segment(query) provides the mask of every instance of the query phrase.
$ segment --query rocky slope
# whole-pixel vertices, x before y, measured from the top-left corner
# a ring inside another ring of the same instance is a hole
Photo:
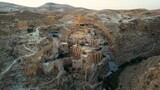
[[[78,27],[75,24],[77,23],[76,18],[77,15],[81,15],[84,18],[88,19],[95,20],[101,23],[109,30],[113,37],[113,44],[110,45],[114,59],[117,65],[120,65],[136,58],[149,58],[144,60],[138,64],[127,67],[120,73],[119,80],[119,85],[118,90],[160,90],[159,74],[160,68],[158,64],[160,61],[160,56],[154,56],[160,54],[160,10],[148,10],[144,9],[124,10],[102,10],[98,11],[94,10],[90,10],[82,8],[77,8],[67,5],[61,5],[53,3],[47,3],[39,7],[35,8],[27,7],[8,3],[0,2],[0,36],[1,34],[0,41],[0,51],[1,49],[0,56],[1,59],[0,64],[1,68],[0,71],[3,71],[4,68],[10,64],[12,60],[18,57],[20,53],[18,51],[14,51],[13,48],[18,40],[17,36],[25,32],[28,28],[33,27],[33,29],[40,26],[47,26],[48,28],[41,29],[47,32],[48,31],[52,31],[58,30],[63,28],[57,28],[58,26],[52,25],[59,23],[59,26],[66,25],[69,28],[76,31]],[[16,71],[17,66],[9,73]],[[35,77],[35,83],[39,81]],[[11,74],[10,77],[15,75]],[[51,80],[51,77],[47,78]],[[20,73],[22,75],[25,73]],[[22,76],[17,77],[22,78]],[[2,86],[2,81],[0,83]]]
[[[90,18],[97,20],[105,25],[112,34],[112,35],[114,39],[114,43],[111,47],[112,52],[115,59],[115,62],[120,65],[121,64],[137,57],[149,57],[155,54],[159,54],[160,52],[160,46],[159,48],[160,40],[160,26],[159,28],[160,20],[160,15],[158,14],[159,10],[152,11],[144,9],[137,9],[133,10],[118,10],[120,11],[114,10],[103,10],[96,12],[89,13],[84,16]]]
[[[0,12],[3,13],[9,12],[20,11],[29,11],[33,13],[36,13],[34,12],[38,13],[42,13],[47,12],[47,13],[56,12],[61,12],[66,13],[66,12],[70,13],[68,12],[74,12],[72,11],[76,12],[76,10],[89,10],[84,8],[79,8],[64,4],[49,3],[47,3],[41,6],[37,7],[28,7],[15,4],[4,2],[0,2]]]
[[[160,56],[155,56],[150,58],[149,58],[137,64],[132,66],[128,66],[120,75],[119,84],[119,88],[118,86],[117,90],[159,90],[160,88],[159,84],[160,78],[159,79],[160,71]]]
[[[115,61],[116,59],[118,63],[123,63],[124,61],[128,61],[136,57],[143,56],[141,57],[153,56],[151,55],[160,53],[159,49],[160,49],[159,45],[160,43],[160,26],[159,28],[160,20],[160,16],[151,16],[147,17],[144,17],[140,19],[134,18],[127,20],[122,20],[122,21],[119,26],[119,33],[118,38],[117,36],[114,46],[115,44],[115,51],[113,51],[114,57],[115,55]]]
[[[35,8],[23,6],[15,4],[4,2],[0,2],[0,12],[3,13],[11,12],[18,11],[29,11],[34,12],[37,10]]]
[[[52,12],[50,11],[55,11],[64,12],[66,10],[71,10],[75,8],[73,7],[68,5],[64,5],[52,3],[47,3],[37,8],[38,9],[42,11],[46,11],[44,12],[48,11]]]

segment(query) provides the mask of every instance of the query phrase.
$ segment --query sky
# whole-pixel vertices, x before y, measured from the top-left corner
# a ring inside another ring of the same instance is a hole
[[[21,5],[32,7],[37,7],[42,5],[48,2],[51,2],[61,4],[66,4],[77,7],[81,7],[85,8],[98,10],[107,9],[135,9],[139,8],[154,9],[160,9],[160,0],[0,0],[0,2],[8,2]]]

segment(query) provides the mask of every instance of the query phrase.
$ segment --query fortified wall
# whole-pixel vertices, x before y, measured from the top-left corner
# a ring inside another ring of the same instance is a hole
[[[39,68],[41,68],[41,63],[47,60],[48,58],[49,60],[49,58],[53,53],[54,51],[53,50],[54,46],[53,48],[53,42],[48,45],[44,47],[38,52],[33,56],[32,56],[28,58],[26,58],[25,65],[25,67],[24,67],[27,74],[27,75],[31,76],[36,74]]]
[[[100,28],[104,34],[104,35],[107,39],[109,42],[109,44],[112,44],[113,42],[114,41],[112,36],[108,29],[102,24],[99,22],[95,20],[86,19],[80,16],[77,16],[77,19],[78,23],[83,23],[83,22],[92,24]]]

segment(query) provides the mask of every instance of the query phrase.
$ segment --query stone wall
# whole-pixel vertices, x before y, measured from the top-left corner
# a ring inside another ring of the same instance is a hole
[[[104,35],[107,39],[109,42],[109,44],[112,44],[114,41],[112,36],[108,29],[102,24],[99,22],[95,20],[92,20],[86,19],[80,16],[79,17],[78,15],[77,20],[79,23],[87,22],[85,23],[90,23],[98,27],[100,28],[98,29],[102,29],[101,30],[104,34]]]

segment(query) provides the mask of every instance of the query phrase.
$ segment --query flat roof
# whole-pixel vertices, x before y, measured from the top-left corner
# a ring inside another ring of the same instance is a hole
[[[61,44],[69,44],[66,42],[61,42]]]

